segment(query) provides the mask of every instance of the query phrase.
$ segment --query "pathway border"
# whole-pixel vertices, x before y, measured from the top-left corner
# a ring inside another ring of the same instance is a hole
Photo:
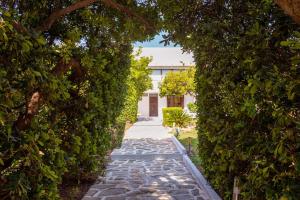
[[[175,136],[171,136],[171,138],[178,151],[179,151],[182,156],[182,157],[184,164],[191,173],[200,187],[204,188],[204,189],[210,197],[211,199],[216,200],[222,200],[220,196],[218,195],[205,178],[195,165],[193,163],[190,159],[185,148],[178,140]]]

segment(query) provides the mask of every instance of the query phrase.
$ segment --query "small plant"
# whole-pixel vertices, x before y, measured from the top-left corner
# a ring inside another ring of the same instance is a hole
[[[166,108],[163,108],[163,125],[168,126],[172,126],[174,123],[176,127],[181,127],[179,128],[186,127],[191,121],[191,117],[185,112],[184,111],[181,107],[170,107]]]
[[[173,112],[170,116],[170,120],[175,123],[175,126],[181,128],[185,127],[191,122],[191,118],[187,113],[182,110],[183,111],[177,112]]]

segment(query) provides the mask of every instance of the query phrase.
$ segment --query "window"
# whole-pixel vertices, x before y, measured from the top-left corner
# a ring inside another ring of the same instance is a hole
[[[159,75],[160,77],[161,73],[161,70],[159,69],[154,69],[153,68],[151,76],[152,75],[154,76]]]
[[[153,71],[152,69],[152,73],[151,76],[150,76],[153,81],[160,81],[162,77],[161,74],[161,70],[159,69],[154,69]]]
[[[162,72],[163,77],[164,76],[170,71],[172,70],[167,69],[163,69]]]
[[[184,108],[184,96],[167,96],[167,107],[180,107]]]

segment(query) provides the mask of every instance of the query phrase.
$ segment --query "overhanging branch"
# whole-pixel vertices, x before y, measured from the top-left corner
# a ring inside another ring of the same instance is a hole
[[[56,21],[60,18],[78,9],[86,7],[96,2],[98,0],[80,0],[82,1],[78,1],[67,7],[56,11],[50,14],[48,18],[38,27],[36,29],[39,31],[43,32],[49,30]]]
[[[36,29],[39,31],[43,32],[49,30],[56,21],[60,18],[74,11],[79,9],[84,8],[98,1],[99,0],[82,0],[76,2],[69,6],[56,11],[50,14],[48,18],[38,27]],[[143,24],[149,30],[153,31],[154,27],[145,19],[130,9],[122,5],[111,0],[101,0],[102,3],[108,7],[118,10],[123,13],[129,16],[130,17],[135,18]]]

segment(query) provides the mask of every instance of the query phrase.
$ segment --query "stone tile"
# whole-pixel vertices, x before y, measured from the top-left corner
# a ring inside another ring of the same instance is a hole
[[[86,194],[84,194],[86,195],[84,196],[91,197],[96,194],[99,190],[97,189],[90,188]]]
[[[129,191],[128,189],[124,188],[108,188],[110,189],[106,189],[101,192],[97,197],[108,196],[118,195],[123,194]]]
[[[95,197],[86,197],[86,196],[81,199],[83,200],[101,200],[101,198]]]
[[[99,178],[99,179],[90,189],[82,200],[136,200],[187,200],[191,199],[208,200],[208,196],[205,191],[200,188],[190,173],[184,165],[181,157],[177,157],[171,156],[179,154],[171,139],[166,137],[161,137],[164,139],[152,138],[143,138],[137,139],[133,137],[128,138],[123,140],[121,148],[113,151],[118,157],[107,164],[105,176]],[[146,156],[150,159],[142,159]],[[136,155],[138,157],[131,157]]]
[[[193,200],[194,199],[193,196],[189,195],[176,195],[172,197],[176,200]]]
[[[103,199],[105,200],[124,200],[124,197],[107,197],[105,198]]]

